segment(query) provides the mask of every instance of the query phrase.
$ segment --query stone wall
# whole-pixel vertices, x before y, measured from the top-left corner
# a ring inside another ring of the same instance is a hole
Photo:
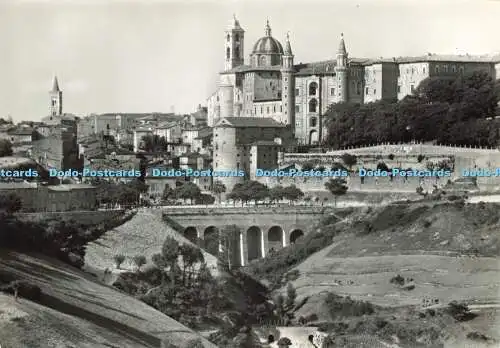
[[[109,211],[82,211],[60,212],[29,213],[21,213],[15,214],[20,218],[25,221],[31,221],[36,222],[46,220],[55,219],[74,220],[81,224],[86,225],[95,225],[114,218],[123,214],[125,210],[115,210]]]

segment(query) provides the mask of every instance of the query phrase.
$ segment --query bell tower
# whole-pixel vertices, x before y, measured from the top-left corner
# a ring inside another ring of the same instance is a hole
[[[57,76],[55,76],[53,81],[53,85],[52,89],[49,93],[50,101],[49,107],[50,117],[62,116],[62,92],[59,87]]]
[[[225,32],[225,66],[224,70],[227,71],[244,64],[244,36],[245,32],[240,25],[238,20],[234,15],[231,23]]]

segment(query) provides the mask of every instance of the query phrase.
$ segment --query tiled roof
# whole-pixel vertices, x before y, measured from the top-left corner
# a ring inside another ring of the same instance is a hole
[[[212,128],[207,127],[199,130],[198,137],[196,138],[204,138],[213,136],[213,132]]]
[[[32,128],[17,128],[15,129],[10,129],[7,133],[10,135],[21,135],[19,136],[26,135],[32,135],[34,131],[34,129]]]
[[[230,70],[221,72],[221,74],[243,73],[247,72],[256,71],[280,71],[282,67],[280,65],[272,66],[266,66],[254,67],[246,65],[241,65]]]
[[[252,143],[251,145],[262,146],[281,146],[281,145],[273,141],[261,141],[263,140]]]
[[[412,57],[395,57],[396,62],[402,64],[406,63],[427,62],[451,62],[464,63],[468,62],[473,63],[495,63],[495,57],[485,55],[481,56],[465,55],[448,55],[430,54],[420,56]]]
[[[279,123],[273,119],[269,118],[247,117],[227,117],[219,120],[215,126],[216,127],[225,125],[230,126],[237,128],[245,128],[254,127],[261,128],[267,127],[282,128],[286,127],[286,125]]]
[[[9,156],[5,157],[0,157],[0,167],[3,168],[8,168],[15,167],[23,165],[35,166],[37,164],[32,159],[23,157],[16,157]]]

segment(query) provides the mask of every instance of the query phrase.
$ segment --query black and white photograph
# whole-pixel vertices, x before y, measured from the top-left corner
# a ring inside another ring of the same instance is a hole
[[[0,0],[0,348],[500,348],[500,0]]]

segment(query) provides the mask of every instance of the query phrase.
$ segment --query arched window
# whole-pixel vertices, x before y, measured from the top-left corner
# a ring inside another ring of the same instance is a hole
[[[318,84],[316,82],[312,82],[309,86],[309,95],[316,95],[317,87],[318,89]]]
[[[360,83],[359,81],[356,86],[358,87],[356,89],[357,95],[361,95],[362,85],[361,81]]]
[[[226,58],[229,59],[230,59],[230,50],[229,46],[226,50]]]
[[[309,103],[309,112],[315,113],[317,108],[317,103],[316,99],[311,99]]]
[[[235,58],[239,58],[240,56],[240,52],[239,47],[235,47]]]
[[[239,35],[237,34],[235,34],[235,41],[237,41],[238,43],[239,39]]]
[[[312,127],[316,127],[317,125],[317,119],[316,117],[312,117],[311,119],[310,117],[309,126]]]
[[[226,37],[228,43],[230,40],[230,36],[231,35],[227,34],[227,39]]]
[[[263,56],[261,57],[260,58],[260,65],[265,65],[266,63],[266,58],[267,57]]]

